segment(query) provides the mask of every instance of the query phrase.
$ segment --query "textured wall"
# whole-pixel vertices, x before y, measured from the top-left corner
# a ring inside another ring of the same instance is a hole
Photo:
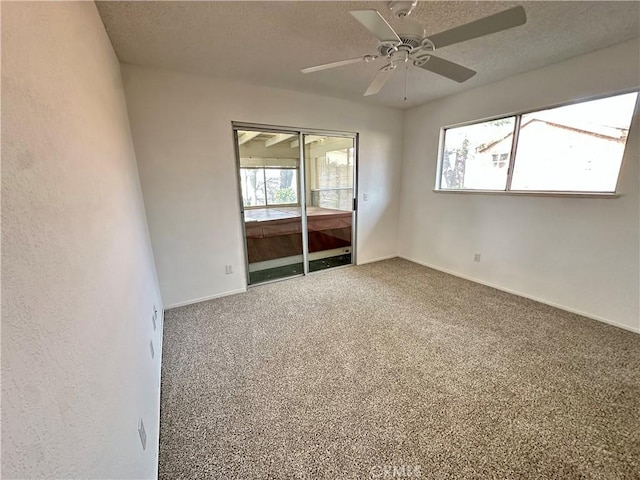
[[[436,170],[439,129],[443,126],[518,111],[543,107],[565,101],[638,87],[640,83],[640,43],[637,39],[433,102],[406,112],[404,122],[404,140],[399,252],[401,256],[589,315],[640,332],[639,286],[639,205],[640,121],[636,114],[629,137],[620,184],[621,198],[609,199],[432,193]],[[482,260],[479,264],[472,261],[474,252],[482,252]]]
[[[360,132],[359,190],[361,198],[357,230],[357,256],[359,264],[397,254],[396,246],[402,133],[402,112],[395,109],[358,104],[332,98],[262,87],[223,82],[204,77],[122,64],[125,90],[151,236],[163,298],[167,306],[245,289],[244,254],[232,126],[233,121]],[[234,275],[225,275],[225,263],[234,266]],[[361,202],[365,191],[368,196],[368,202]]]
[[[160,303],[118,63],[93,2],[2,2],[2,478],[152,478],[156,476],[161,332],[151,326],[152,303]],[[136,426],[140,416],[145,420],[148,438],[146,452],[141,449]],[[156,358],[150,359],[149,339],[154,338]]]

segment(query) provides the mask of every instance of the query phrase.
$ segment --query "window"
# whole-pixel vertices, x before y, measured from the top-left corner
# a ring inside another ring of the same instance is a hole
[[[505,190],[507,182],[507,168],[500,168],[501,163],[507,166],[510,155],[511,143],[515,125],[515,117],[507,117],[477,124],[447,129],[445,135],[444,147],[442,155],[441,172],[441,189]]]
[[[283,205],[298,205],[297,168],[253,167],[240,167],[240,173],[244,207]]]
[[[615,193],[629,130],[638,94],[634,92],[565,106],[536,111],[462,126],[443,129],[439,169],[438,190],[476,190],[530,192],[595,193]]]
[[[324,208],[350,211],[353,207],[353,181],[354,151],[352,138],[336,138],[330,147],[332,150],[324,151],[323,145],[310,150],[311,161],[309,167],[313,172],[311,179],[311,205]]]
[[[507,153],[504,153],[500,154],[492,154],[492,162],[494,167],[499,168],[503,168],[507,165],[508,161],[509,154]]]

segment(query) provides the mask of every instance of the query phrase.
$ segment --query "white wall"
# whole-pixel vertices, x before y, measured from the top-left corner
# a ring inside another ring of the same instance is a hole
[[[640,84],[640,49],[638,39],[436,101],[407,111],[404,118],[404,136],[399,254],[406,258],[487,283],[635,330],[640,331],[639,286],[639,194],[640,120],[636,117],[630,134],[623,168],[619,199],[609,199],[433,193],[436,169],[439,129],[443,126],[552,104],[635,87]],[[479,264],[472,261],[474,252],[481,252],[482,260]]]
[[[2,478],[155,478],[157,466],[161,330],[153,331],[151,320],[153,302],[161,308],[119,69],[119,65],[93,2],[2,2]],[[137,431],[138,418],[143,417],[148,435],[146,452],[142,450]],[[155,361],[150,358],[149,339],[153,338],[156,349]]]
[[[396,244],[402,135],[402,111],[371,106],[325,97],[269,88],[228,83],[204,77],[122,64],[124,84],[151,236],[162,294],[167,307],[245,289],[246,284],[235,158],[231,121],[360,132],[360,165],[359,178],[360,194],[368,193],[368,203],[361,202],[358,223],[358,263],[396,255]],[[233,266],[234,274],[225,276],[225,263]]]

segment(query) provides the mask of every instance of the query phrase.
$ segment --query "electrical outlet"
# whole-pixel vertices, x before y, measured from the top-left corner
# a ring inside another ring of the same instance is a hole
[[[363,202],[369,201],[368,200],[368,195],[367,193],[363,193]]]
[[[475,253],[473,259],[474,262],[480,262],[481,260],[481,254],[479,253]]]
[[[232,274],[233,272],[232,265],[226,265],[225,268],[225,274]]]
[[[146,450],[146,433],[145,428],[143,422],[144,421],[140,418],[138,426],[138,431],[143,450]]]
[[[154,359],[155,353],[154,349],[153,342],[154,341],[150,340],[149,344],[151,356],[152,359]]]

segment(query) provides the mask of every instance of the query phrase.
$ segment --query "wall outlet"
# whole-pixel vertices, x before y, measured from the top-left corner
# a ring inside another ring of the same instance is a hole
[[[155,353],[154,349],[153,342],[154,341],[150,340],[149,345],[151,356],[152,359],[154,359]]]
[[[369,201],[368,200],[368,195],[367,193],[363,193],[363,202]]]
[[[225,265],[225,274],[232,274],[233,272],[232,265]]]
[[[479,253],[475,253],[473,259],[474,262],[480,262],[481,260],[481,254]]]
[[[138,431],[143,450],[146,450],[146,433],[142,418],[141,420],[140,418],[138,425]]]

